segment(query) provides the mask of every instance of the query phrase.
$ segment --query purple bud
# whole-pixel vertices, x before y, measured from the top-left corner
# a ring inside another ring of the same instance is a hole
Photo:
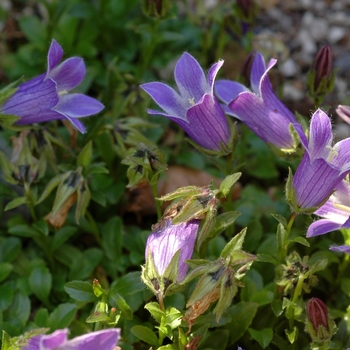
[[[316,75],[314,83],[314,90],[317,91],[317,90],[320,85],[323,78],[326,77],[328,82],[330,80],[332,72],[332,53],[330,45],[326,44],[325,44],[318,51],[314,60],[312,68],[316,71]]]
[[[165,220],[163,227],[158,227],[156,231],[151,233],[147,240],[145,256],[147,261],[151,252],[154,265],[159,275],[167,278],[164,274],[176,252],[180,251],[180,257],[178,265],[178,272],[177,281],[181,281],[187,273],[188,267],[185,261],[191,258],[192,256],[200,222],[199,220],[193,220],[176,225],[172,225],[170,220]]]
[[[317,331],[317,330],[321,325],[327,329],[328,327],[328,310],[326,305],[323,301],[318,298],[311,298],[308,302],[306,306],[306,310],[307,316],[309,320],[312,324],[315,331]]]

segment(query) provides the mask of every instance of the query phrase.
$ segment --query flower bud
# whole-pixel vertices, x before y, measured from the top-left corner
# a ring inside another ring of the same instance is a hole
[[[331,319],[328,314],[328,310],[326,305],[323,301],[318,298],[311,298],[308,302],[306,306],[306,311],[307,317],[306,326],[305,330],[309,333],[311,337],[313,342],[318,343],[324,343],[329,341],[335,333],[336,328],[334,323]]]
[[[326,44],[321,47],[317,53],[313,63],[312,69],[314,69],[316,73],[315,79],[314,82],[314,87],[315,91],[317,91],[320,85],[323,78],[326,78],[327,82],[330,80],[332,72],[332,53],[330,45]]]
[[[246,19],[249,19],[252,15],[256,14],[255,13],[256,6],[254,0],[236,0],[237,7],[238,7],[243,14]]]
[[[143,9],[145,14],[150,17],[163,17],[167,14],[169,6],[169,0],[144,0],[143,5]]]
[[[185,261],[191,258],[194,248],[199,226],[199,220],[192,220],[177,225],[173,225],[170,219],[161,221],[148,238],[146,245],[146,253],[145,251],[146,264],[142,274],[142,278],[145,284],[149,286],[156,294],[160,293],[164,294],[170,285],[183,279],[187,273],[188,267]]]

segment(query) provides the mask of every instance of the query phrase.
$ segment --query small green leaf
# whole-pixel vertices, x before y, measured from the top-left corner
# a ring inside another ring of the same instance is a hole
[[[0,263],[0,283],[4,281],[9,275],[13,269],[13,265],[5,262],[6,263]]]
[[[235,173],[228,176],[221,182],[220,186],[220,190],[224,197],[226,197],[229,193],[233,185],[237,182],[241,175],[241,173]]]
[[[14,237],[10,237],[0,241],[0,262],[11,262],[16,259],[21,250],[21,242],[18,238]]]
[[[108,323],[112,322],[111,318],[108,316],[103,312],[95,312],[89,316],[86,320],[87,323],[94,323],[99,322]]]
[[[70,297],[78,301],[85,302],[90,302],[97,301],[97,297],[95,295],[93,291],[92,284],[87,282],[81,281],[70,281],[72,282],[67,282],[64,287],[65,291],[69,294]]]
[[[287,228],[288,224],[288,223],[285,217],[282,216],[278,214],[271,214],[278,222],[282,224],[285,229]]]
[[[147,309],[155,320],[159,323],[161,323],[161,320],[164,315],[164,311],[161,310],[159,304],[156,302],[151,302],[145,305],[145,309]]]
[[[294,239],[288,241],[291,243],[299,243],[307,247],[310,247],[310,243],[303,237],[295,237],[297,238],[292,238]]]
[[[117,307],[117,310],[119,310],[123,313],[123,317],[127,320],[131,320],[133,318],[133,314],[132,311],[129,306],[121,295],[117,293],[113,293],[111,296]]]
[[[90,140],[81,151],[78,156],[77,159],[77,164],[78,166],[82,166],[85,169],[87,169],[91,163],[92,159],[92,141]]]
[[[7,211],[15,208],[19,206],[27,203],[27,198],[25,197],[19,197],[12,200],[5,206],[4,211]]]
[[[287,336],[290,343],[293,344],[297,338],[298,331],[296,326],[295,325],[292,331],[291,331],[287,329],[285,331]]]
[[[141,340],[150,345],[157,346],[158,346],[158,339],[154,332],[150,329],[144,326],[135,326],[130,329],[131,333]]]
[[[247,230],[247,228],[244,228],[244,229],[233,238],[232,238],[230,242],[226,244],[226,245],[222,251],[221,253],[221,257],[225,258],[234,251],[239,250],[241,249],[244,242],[245,235]]]
[[[40,308],[36,313],[34,319],[35,324],[39,327],[46,327],[48,326],[48,322],[49,314],[47,309],[45,308]]]
[[[48,299],[51,290],[52,284],[52,276],[48,268],[41,266],[33,269],[30,274],[28,279],[30,287],[34,294],[42,301],[46,302]]]
[[[64,328],[69,326],[73,320],[75,316],[77,309],[76,304],[65,303],[64,304],[60,304],[50,315],[48,321],[48,326],[50,327],[51,331]]]
[[[6,310],[11,304],[13,300],[15,290],[11,282],[6,282],[0,285],[0,294],[1,298],[0,299],[0,310]]]
[[[253,339],[255,339],[260,345],[264,350],[270,343],[273,337],[273,331],[271,328],[267,328],[259,330],[255,330],[251,328],[249,328],[249,332]]]

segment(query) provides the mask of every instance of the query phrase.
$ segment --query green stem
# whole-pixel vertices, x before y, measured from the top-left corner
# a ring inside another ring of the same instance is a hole
[[[158,199],[157,201],[158,195],[158,190],[157,185],[158,181],[157,181],[152,184],[151,185],[152,190],[155,201],[156,208],[158,221],[160,220],[162,216],[161,205],[160,201]]]
[[[288,310],[289,328],[292,333],[294,326],[294,318],[295,314],[294,305],[292,304],[296,304],[302,292],[303,285],[305,277],[302,275],[301,275],[298,280],[296,287],[294,291],[293,297],[291,301],[292,305],[291,304],[288,308]]]
[[[33,198],[32,198],[29,184],[25,182],[24,185],[25,194],[27,201],[27,205],[30,211],[31,216],[34,222],[37,220],[37,219],[34,208],[34,203]]]

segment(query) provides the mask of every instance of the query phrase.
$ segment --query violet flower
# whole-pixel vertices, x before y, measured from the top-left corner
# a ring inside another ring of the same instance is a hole
[[[176,252],[180,250],[180,256],[179,260],[177,282],[181,281],[187,273],[188,267],[185,261],[191,258],[192,256],[200,222],[199,220],[193,220],[175,225],[171,225],[171,220],[167,220],[165,223],[165,227],[159,227],[156,231],[151,233],[147,240],[145,255],[146,261],[148,258],[150,253],[152,254],[153,262],[156,269],[160,276],[164,276],[164,273],[169,265]]]
[[[179,93],[172,88],[165,84],[160,82],[154,82],[142,84],[141,88],[148,93],[164,112],[153,110],[147,110],[150,115],[161,115],[175,122],[197,143],[204,148],[210,150],[219,151],[229,143],[230,139],[230,132],[226,118],[222,108],[213,93],[213,87],[215,78],[218,71],[223,64],[221,59],[210,68],[207,79],[203,70],[194,57],[187,53],[184,53],[176,64],[174,75]]]
[[[68,329],[57,330],[53,333],[48,335],[42,334],[30,338],[25,346],[21,347],[21,350],[94,350],[98,349],[109,350],[113,350],[118,342],[120,335],[120,329],[113,328],[107,329],[89,333],[77,337],[67,341]]]
[[[300,125],[294,125],[295,129],[298,133],[302,144],[306,151],[301,162],[298,167],[294,176],[293,182],[293,186],[295,193],[295,198],[297,207],[303,209],[311,209],[319,206],[330,197],[332,193],[340,184],[350,170],[350,138],[341,141],[332,146],[333,137],[331,122],[329,118],[322,110],[318,109],[313,115],[310,124],[309,140],[308,141]]]
[[[72,57],[65,60],[59,64],[63,55],[62,47],[53,39],[48,52],[47,61],[47,72],[20,85],[18,89],[0,108],[1,114],[15,115],[21,118],[15,124],[22,125],[61,119],[68,119],[80,132],[84,133],[85,129],[84,125],[78,118],[90,116],[101,111],[104,107],[100,102],[93,98],[77,93],[70,94],[66,93],[79,85],[82,81],[86,72],[85,65],[83,59],[78,57]]]
[[[245,123],[253,132],[266,142],[286,150],[294,148],[294,144],[292,136],[290,132],[290,124],[294,124],[298,122],[293,114],[277,97],[274,93],[268,76],[268,72],[276,63],[277,59],[271,59],[266,68],[264,59],[261,53],[256,53],[250,75],[250,80],[252,91],[250,91],[243,85],[237,82],[226,80],[218,80],[215,84],[215,89],[217,96],[228,106],[224,109],[227,114],[231,115]]]
[[[350,124],[350,106],[342,105],[338,105],[338,107],[336,109],[337,114],[347,123]]]
[[[323,218],[312,223],[309,227],[306,235],[308,238],[320,235],[337,230],[344,228],[350,228],[350,184],[344,180],[336,187],[336,191],[332,194],[325,204],[324,204],[317,210],[313,213]]]

